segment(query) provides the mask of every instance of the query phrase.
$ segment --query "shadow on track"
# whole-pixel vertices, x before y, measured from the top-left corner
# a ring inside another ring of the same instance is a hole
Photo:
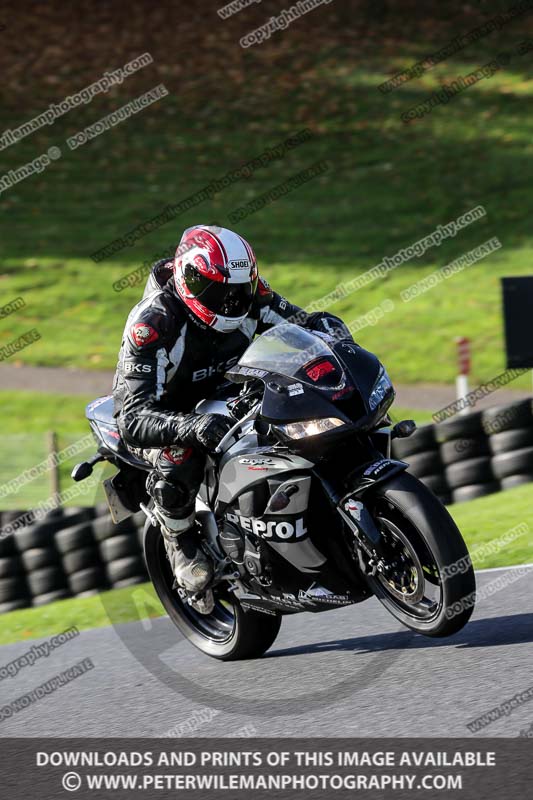
[[[321,642],[284,649],[274,649],[266,653],[263,658],[277,658],[294,655],[320,653],[328,651],[352,651],[356,653],[364,653],[403,649],[419,649],[450,646],[464,647],[486,647],[519,644],[533,641],[533,614],[518,614],[473,620],[461,631],[453,636],[441,639],[433,639],[405,630],[405,631]]]

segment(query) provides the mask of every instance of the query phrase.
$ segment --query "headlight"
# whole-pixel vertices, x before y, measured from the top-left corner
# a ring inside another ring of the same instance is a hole
[[[382,367],[378,376],[378,378],[373,388],[369,398],[369,404],[371,411],[374,411],[380,404],[389,390],[392,389],[392,383],[385,369]]]
[[[282,432],[290,438],[294,439],[318,435],[346,424],[338,418],[324,418],[313,420],[291,423],[277,426]]]

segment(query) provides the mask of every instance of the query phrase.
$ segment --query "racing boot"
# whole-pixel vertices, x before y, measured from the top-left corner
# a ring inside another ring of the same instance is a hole
[[[192,606],[202,614],[210,614],[214,607],[214,599],[212,590],[206,588],[212,579],[214,571],[212,563],[200,545],[193,515],[185,519],[176,520],[164,515],[164,523],[161,528],[168,557],[178,585],[187,592]]]

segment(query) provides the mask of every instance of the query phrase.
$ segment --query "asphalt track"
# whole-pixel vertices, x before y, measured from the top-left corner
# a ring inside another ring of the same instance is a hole
[[[333,736],[514,737],[533,723],[533,702],[525,702],[478,732],[471,733],[466,724],[533,685],[533,567],[526,572],[515,570],[490,570],[478,574],[478,589],[483,596],[469,625],[460,633],[446,640],[430,640],[404,630],[374,599],[360,605],[320,614],[306,614],[285,618],[279,637],[265,658],[247,662],[220,663],[203,655],[185,642],[167,618],[87,631],[18,673],[0,681],[0,708],[86,657],[92,659],[94,669],[0,722],[0,736],[247,736]],[[0,668],[35,645],[36,640],[0,647]],[[485,589],[497,579],[508,585],[492,594]]]

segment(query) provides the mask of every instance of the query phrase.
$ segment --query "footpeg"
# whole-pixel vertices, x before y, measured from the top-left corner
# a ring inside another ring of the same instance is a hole
[[[209,589],[203,593],[197,593],[188,596],[187,601],[193,608],[203,615],[207,615],[211,614],[214,608],[214,596],[212,590]]]
[[[179,586],[175,583],[174,589],[175,588],[181,600],[202,614],[207,615],[211,614],[214,608],[214,596],[212,590],[209,589],[202,593],[199,592],[192,594],[188,592],[183,588]]]

